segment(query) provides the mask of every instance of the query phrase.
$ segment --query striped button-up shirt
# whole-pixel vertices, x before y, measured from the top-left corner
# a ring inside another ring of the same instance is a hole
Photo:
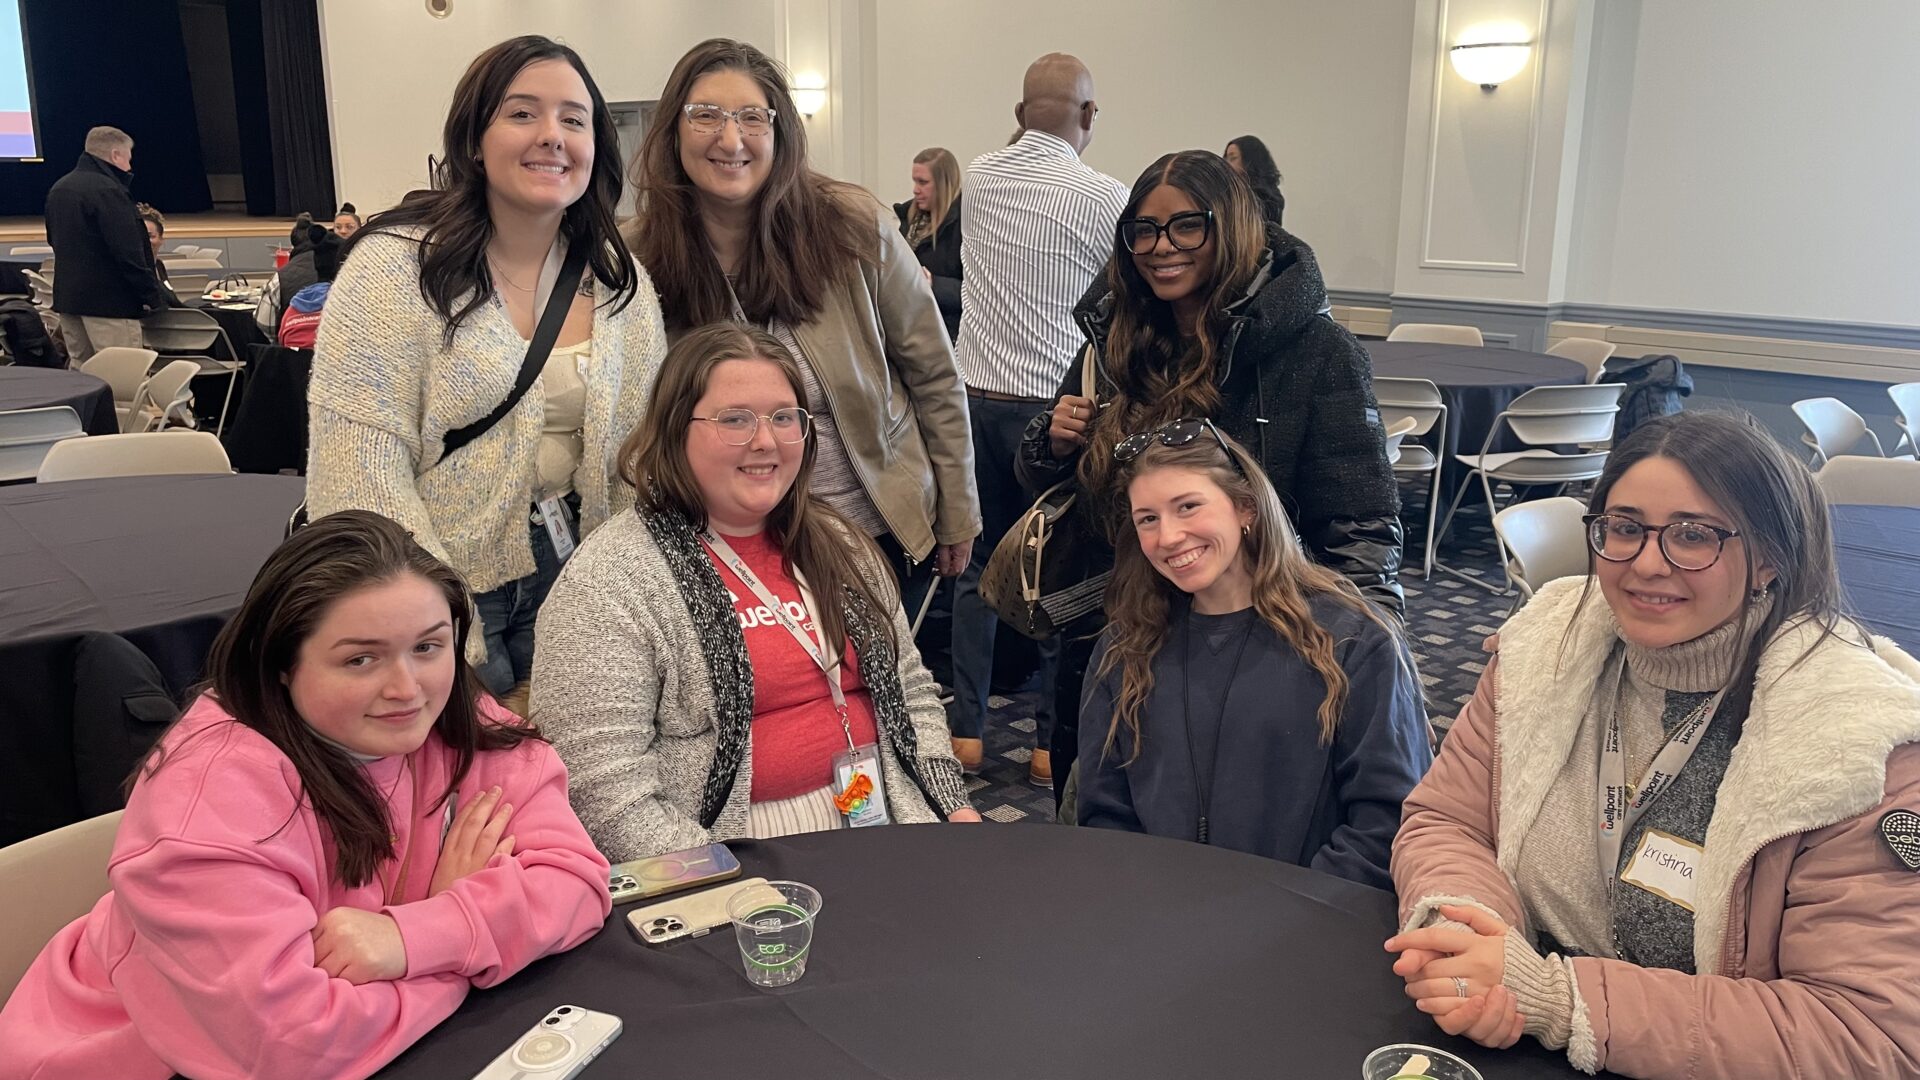
[[[1050,134],[1030,130],[1012,145],[974,159],[962,185],[966,210],[961,251],[963,270],[963,311],[956,361],[969,388],[1034,398],[1052,398],[1083,341],[1071,311],[1111,257],[1117,219],[1128,198],[1128,189],[1117,180],[1082,164],[1070,144]]]

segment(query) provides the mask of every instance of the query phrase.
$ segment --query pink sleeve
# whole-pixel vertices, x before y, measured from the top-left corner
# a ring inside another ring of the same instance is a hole
[[[1496,861],[1493,763],[1495,758],[1494,701],[1498,663],[1497,655],[1481,676],[1474,695],[1444,738],[1440,753],[1422,781],[1404,800],[1402,822],[1392,847],[1391,872],[1399,900],[1403,930],[1423,926],[1438,903],[1478,903],[1514,927],[1524,926],[1524,906]]]
[[[1627,1076],[1697,1080],[1743,1080],[1758,1076],[1831,1077],[1920,1077],[1920,981],[1915,976],[1920,934],[1920,882],[1886,850],[1878,830],[1880,817],[1898,808],[1920,813],[1920,747],[1904,747],[1894,755],[1906,774],[1892,798],[1854,820],[1803,835],[1789,873],[1777,949],[1778,978],[1732,978],[1641,967],[1615,960],[1576,957],[1571,965],[1594,1039],[1594,1064]],[[1749,957],[1760,943],[1748,942]]]
[[[356,1078],[369,1076],[454,1012],[468,991],[467,981],[447,975],[354,985],[316,968],[311,934],[319,917],[300,885],[313,869],[294,865],[286,845],[237,838],[224,843],[165,838],[117,863],[112,872],[116,906],[132,926],[125,954],[103,957],[120,1000],[145,1041],[159,1057],[183,1074],[197,1077]],[[285,830],[299,831],[306,821],[294,821]]]
[[[495,856],[486,867],[431,898],[383,908],[398,923],[406,949],[409,977],[447,972],[471,979],[479,987],[493,986],[543,956],[573,948],[601,929],[611,908],[608,861],[596,849],[569,803],[566,770],[555,752],[545,743],[529,741],[514,749],[492,755],[497,763],[481,780],[482,786],[502,786],[502,800],[514,806],[507,830],[516,840],[512,856]]]

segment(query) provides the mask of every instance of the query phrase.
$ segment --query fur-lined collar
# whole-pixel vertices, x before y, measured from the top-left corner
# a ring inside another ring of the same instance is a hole
[[[1841,636],[1818,642],[1819,628],[1799,621],[1777,631],[1761,658],[1751,706],[1719,791],[1700,869],[1693,944],[1697,971],[1719,972],[1734,884],[1755,854],[1770,842],[1842,822],[1871,810],[1885,798],[1886,759],[1898,745],[1920,741],[1920,664],[1887,639],[1873,637],[1871,650]],[[1616,623],[1598,590],[1581,605],[1586,579],[1574,578],[1549,584],[1501,630],[1496,693],[1496,757],[1500,764],[1498,863],[1510,878],[1515,874],[1521,846],[1569,753],[1616,639]]]

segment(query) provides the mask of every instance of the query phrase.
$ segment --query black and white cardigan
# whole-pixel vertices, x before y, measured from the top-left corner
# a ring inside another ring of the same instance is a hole
[[[675,512],[621,512],[587,539],[563,570],[539,616],[529,711],[567,763],[573,806],[602,852],[615,862],[746,836],[751,785],[753,670],[727,590],[688,520]],[[875,710],[890,812],[896,823],[931,822],[968,805],[964,780],[954,757],[937,688],[916,651],[903,611],[892,611],[893,637],[902,644],[897,660],[879,616],[851,603],[846,612],[849,635]]]

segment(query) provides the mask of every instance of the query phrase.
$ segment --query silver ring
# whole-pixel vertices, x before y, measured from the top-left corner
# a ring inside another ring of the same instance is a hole
[[[1458,998],[1465,999],[1469,997],[1469,989],[1467,980],[1463,977],[1454,976],[1452,979]]]

